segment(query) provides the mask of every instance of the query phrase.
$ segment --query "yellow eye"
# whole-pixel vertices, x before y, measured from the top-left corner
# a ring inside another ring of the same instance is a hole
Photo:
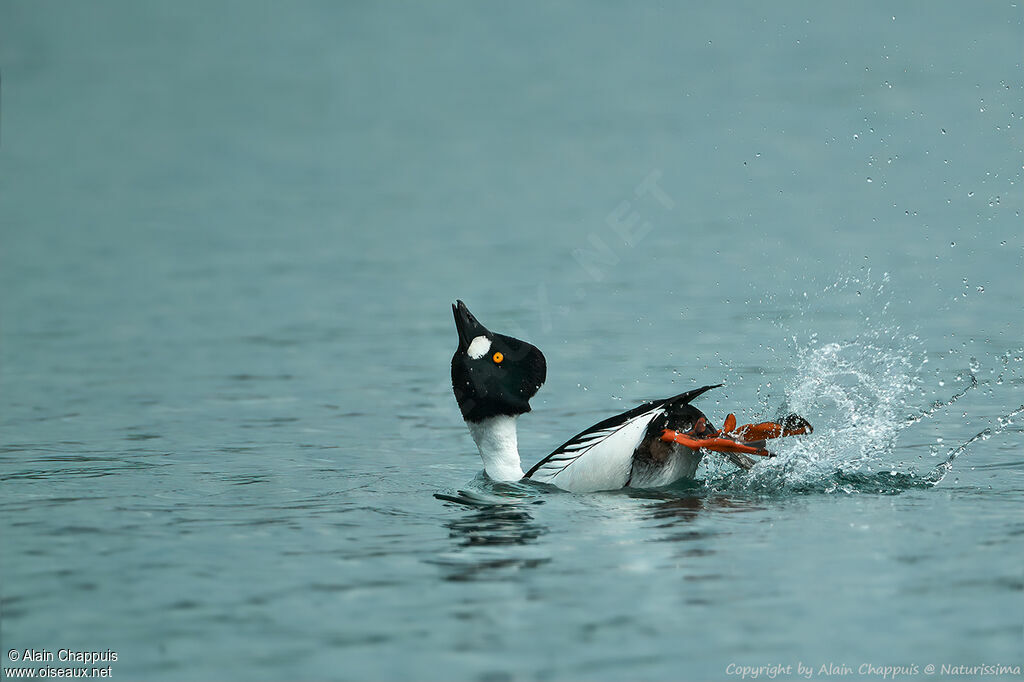
[[[503,360],[503,354],[500,352],[495,352],[493,356],[492,357],[493,361],[497,364],[500,364]]]

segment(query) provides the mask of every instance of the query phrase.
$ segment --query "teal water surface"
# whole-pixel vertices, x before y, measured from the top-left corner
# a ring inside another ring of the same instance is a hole
[[[9,649],[116,651],[115,679],[715,679],[735,677],[739,666],[850,666],[888,666],[966,665],[1023,665],[1024,301],[1022,14],[1020,4],[925,5],[781,3],[696,6],[562,3],[551,6],[7,1],[0,5],[0,641],[7,671]],[[548,356],[548,380],[520,422],[520,448],[527,467],[582,428],[644,400],[724,381],[698,404],[717,423],[733,411],[743,423],[799,411],[817,427],[747,475],[709,458],[694,481],[663,490],[572,495],[533,485],[489,483],[449,390],[449,360],[457,342],[449,304],[461,297],[489,328],[530,340]]]

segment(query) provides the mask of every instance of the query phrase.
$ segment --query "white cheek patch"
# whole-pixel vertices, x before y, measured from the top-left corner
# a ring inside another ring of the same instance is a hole
[[[491,342],[485,335],[481,335],[474,338],[470,344],[467,350],[468,355],[473,359],[478,359],[487,354],[491,346]]]

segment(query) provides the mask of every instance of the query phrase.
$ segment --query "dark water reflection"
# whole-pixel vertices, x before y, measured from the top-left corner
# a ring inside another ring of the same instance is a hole
[[[761,510],[765,508],[763,502],[734,495],[712,492],[703,488],[700,483],[682,484],[691,490],[681,490],[676,486],[669,490],[636,490],[625,493],[630,497],[637,499],[657,500],[657,502],[644,507],[644,512],[647,517],[662,521],[661,527],[672,526],[676,521],[688,522],[695,521],[703,515],[711,513],[730,513]]]
[[[535,568],[550,563],[559,552],[559,541],[544,542],[550,528],[536,518],[531,508],[545,500],[505,504],[481,503],[477,493],[460,491],[457,495],[438,494],[439,498],[451,503],[458,503],[464,513],[444,522],[452,542],[451,551],[441,558],[432,558],[427,561],[441,567],[444,579],[458,581],[488,579],[511,575],[510,571]],[[723,514],[765,511],[765,504],[740,497],[708,492],[695,484],[688,490],[633,490],[607,493],[608,499],[627,497],[638,502],[632,512],[645,528],[642,538],[644,542],[680,544],[671,554],[678,557],[710,556],[715,553],[709,541],[721,536],[723,531],[715,526],[715,518]],[[579,519],[578,535],[586,535],[591,527],[603,519]],[[574,496],[552,492],[556,501],[573,500]],[[547,506],[547,513],[563,514],[562,507]],[[565,511],[565,515],[572,516],[577,511]]]
[[[451,552],[440,558],[427,560],[442,569],[442,578],[452,581],[465,581],[493,579],[511,571],[536,568],[551,561],[550,557],[538,556],[531,552],[525,555],[516,549],[534,544],[549,531],[546,527],[538,523],[524,504],[488,504],[472,511],[463,516],[449,520],[444,524],[454,545]]]
[[[509,506],[493,506],[474,512],[470,517],[451,521],[445,525],[451,530],[451,537],[461,547],[479,546],[522,545],[531,543],[548,531],[535,522],[529,512],[521,508]]]

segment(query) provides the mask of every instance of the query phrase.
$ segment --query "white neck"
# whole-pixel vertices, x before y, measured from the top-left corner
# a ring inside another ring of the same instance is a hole
[[[521,467],[517,444],[516,418],[512,416],[495,416],[476,422],[465,422],[477,446],[483,460],[486,472],[492,479],[499,481],[517,481],[523,478],[524,474]]]

